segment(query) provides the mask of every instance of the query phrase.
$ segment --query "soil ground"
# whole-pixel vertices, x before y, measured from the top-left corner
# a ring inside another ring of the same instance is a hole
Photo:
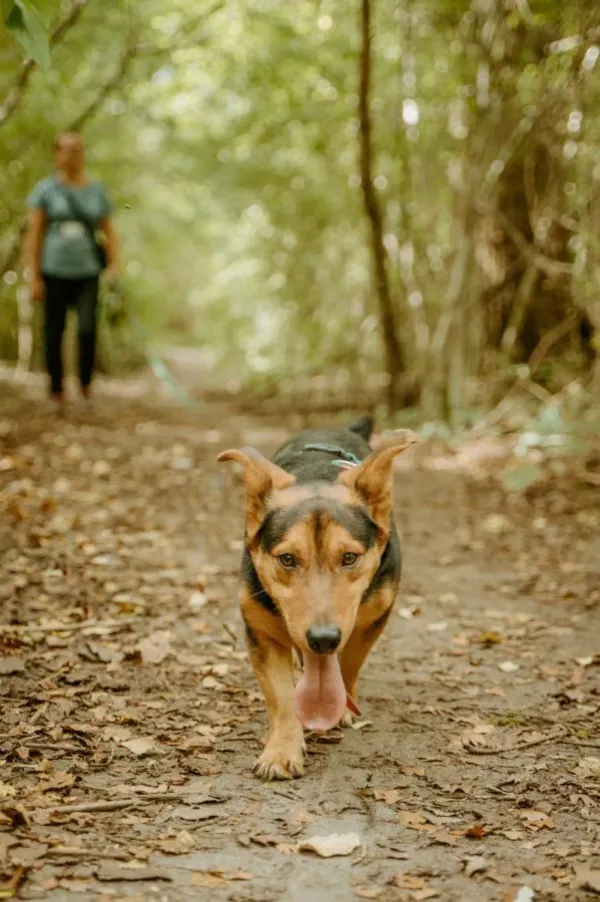
[[[483,454],[485,441],[454,457],[424,446],[399,461],[395,500],[406,565],[394,616],[363,671],[360,718],[353,729],[310,737],[306,773],[299,781],[263,784],[251,775],[265,726],[264,705],[247,663],[237,599],[243,517],[241,492],[232,473],[214,461],[219,450],[248,443],[268,454],[308,419],[297,414],[284,420],[237,414],[233,407],[201,403],[191,411],[127,391],[127,383],[105,383],[93,412],[74,410],[62,421],[43,411],[41,385],[8,386],[0,383],[0,896],[66,902],[225,900],[340,902],[356,899],[486,902],[591,900],[600,889],[600,491],[569,463],[520,496],[506,496],[494,474],[495,462]],[[357,834],[356,849],[327,859],[302,844],[329,834]]]

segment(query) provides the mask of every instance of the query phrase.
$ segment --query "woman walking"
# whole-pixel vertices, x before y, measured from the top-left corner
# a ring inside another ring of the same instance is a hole
[[[65,328],[67,311],[71,307],[77,310],[80,390],[83,398],[89,399],[95,361],[99,278],[103,269],[107,278],[113,280],[118,276],[118,247],[111,216],[111,207],[105,187],[101,182],[89,179],[85,171],[83,141],[77,133],[67,132],[60,135],[54,145],[56,169],[55,174],[38,182],[27,199],[29,214],[26,241],[26,255],[32,300],[44,302],[44,332],[45,358],[50,384],[50,396],[56,409],[61,410],[64,402],[62,341]],[[104,234],[104,243],[100,245],[95,237],[97,229]]]

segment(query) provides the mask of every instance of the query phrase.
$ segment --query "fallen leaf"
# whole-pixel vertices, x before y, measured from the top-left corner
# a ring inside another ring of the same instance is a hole
[[[250,837],[250,841],[263,847],[270,846],[276,846],[280,843],[285,841],[285,837],[268,834],[255,834]]]
[[[508,531],[513,527],[508,517],[502,514],[490,514],[483,522],[482,526],[484,531],[492,535],[499,535]]]
[[[163,839],[157,842],[157,846],[163,853],[176,855],[185,854],[191,851],[195,846],[195,841],[192,835],[188,832],[184,830],[178,833],[175,837]]]
[[[101,865],[97,872],[97,879],[103,881],[143,881],[160,880],[171,881],[173,878],[164,869],[141,866],[136,863],[135,866],[120,865],[106,862]]]
[[[294,825],[309,824],[315,820],[316,816],[307,810],[302,808],[294,811],[291,816],[289,821],[290,825]]]
[[[517,841],[523,839],[525,835],[521,831],[517,830],[507,830],[509,831],[504,831],[500,834],[506,838],[513,841]]]
[[[404,810],[398,811],[398,820],[403,826],[412,827],[427,823],[427,820],[423,813]]]
[[[474,874],[484,872],[488,867],[488,862],[483,856],[476,856],[471,858],[467,858],[465,864],[465,872],[468,877],[472,877]]]
[[[476,723],[475,725],[466,729],[455,742],[457,743],[458,747],[463,747],[468,749],[470,747],[485,747],[489,745],[489,736],[497,731],[493,724],[485,723]]]
[[[403,872],[397,872],[395,879],[396,883],[400,888],[415,890],[427,888],[427,883],[423,878]]]
[[[584,667],[588,667],[594,665],[600,664],[600,654],[596,654],[581,658],[577,658],[576,661],[580,666]]]
[[[203,871],[192,872],[190,883],[195,886],[206,888],[214,888],[226,885],[228,883],[223,876],[218,873]]]
[[[10,798],[16,796],[16,789],[12,786],[6,783],[0,781],[0,799]]]
[[[129,740],[131,736],[131,730],[123,727],[110,725],[104,728],[102,732],[102,739],[105,741],[111,741],[123,743],[125,740]]]
[[[174,808],[163,817],[167,820],[179,819],[187,821],[200,821],[213,819],[219,817],[219,814],[213,810],[181,805]]]
[[[63,878],[58,884],[59,887],[73,893],[80,893],[89,892],[90,886],[89,882],[85,880],[69,879]]]
[[[42,792],[53,791],[59,789],[63,789],[70,788],[75,785],[76,777],[72,774],[62,771],[56,771],[51,774],[49,778],[41,782],[38,789]]]
[[[0,660],[0,675],[5,676],[25,672],[25,663],[22,658],[14,657],[6,657],[1,659]]]
[[[142,656],[143,662],[149,664],[160,664],[171,652],[171,648],[170,641],[171,635],[169,631],[157,631],[139,642],[137,646]]]
[[[217,870],[211,870],[209,871],[196,871],[192,873],[191,882],[192,885],[199,886],[206,888],[213,888],[225,885],[232,881],[245,881],[252,880],[254,876],[251,872],[237,871],[227,873]]]
[[[487,631],[479,636],[478,641],[482,645],[487,648],[491,647],[494,645],[502,643],[503,639],[497,632],[493,631]]]
[[[398,801],[400,794],[398,790],[394,789],[388,790],[377,789],[373,790],[374,800],[385,802],[386,804],[393,805]]]
[[[26,876],[26,869],[21,866],[17,866],[10,877],[5,881],[0,881],[0,898],[13,898],[17,893]]]
[[[370,899],[375,899],[379,897],[384,890],[381,888],[360,888],[356,890],[356,895],[361,898]]]
[[[20,805],[10,805],[4,804],[0,809],[0,813],[10,822],[11,826],[16,827],[26,826],[28,829],[30,825],[30,816],[24,807]]]
[[[583,867],[576,868],[575,876],[578,886],[584,889],[600,894],[600,869],[591,869]]]
[[[192,611],[197,611],[206,605],[207,601],[207,597],[203,591],[193,591],[189,598],[189,605]]]
[[[535,895],[534,890],[526,886],[522,886],[522,887],[509,890],[508,892],[504,894],[503,902],[534,902]]]
[[[421,902],[428,899],[433,898],[439,895],[439,890],[429,886],[423,878],[402,872],[398,872],[395,876],[395,881],[398,886],[412,891],[410,898],[417,902]]]
[[[544,812],[531,809],[525,809],[519,813],[520,818],[525,821],[525,826],[533,830],[537,831],[544,828],[549,829],[555,829],[554,819]]]
[[[504,661],[498,665],[499,669],[505,673],[512,673],[516,672],[520,669],[520,665],[518,663],[511,661]]]
[[[324,836],[314,836],[300,842],[298,847],[300,851],[313,851],[322,857],[343,856],[351,854],[355,849],[361,845],[361,840],[357,833],[352,833],[344,834],[336,833]]]
[[[579,761],[576,769],[578,774],[584,779],[592,778],[593,779],[600,779],[600,757],[586,756]]]
[[[33,866],[38,861],[45,856],[48,850],[48,845],[45,843],[25,840],[21,845],[12,846],[10,850],[10,858],[13,865],[21,865],[27,869]]]
[[[230,665],[224,662],[222,663],[216,664],[212,666],[212,672],[219,677],[223,677],[227,675],[230,669]]]
[[[431,837],[430,845],[438,844],[445,845],[454,845],[456,842],[456,838],[445,830],[439,830]]]
[[[486,835],[487,831],[486,826],[482,823],[475,823],[462,832],[461,830],[461,835],[463,835],[467,838],[476,839],[481,839]]]
[[[155,740],[151,737],[142,737],[123,741],[120,743],[138,757],[153,753],[158,752],[158,748],[156,745]]]

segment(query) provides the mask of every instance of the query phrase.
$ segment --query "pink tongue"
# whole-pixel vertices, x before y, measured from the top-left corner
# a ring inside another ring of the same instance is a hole
[[[342,676],[337,655],[316,655],[309,653],[303,653],[304,672],[296,687],[296,709],[301,722],[306,729],[318,731],[326,731],[337,725],[345,712],[347,700],[346,690]]]

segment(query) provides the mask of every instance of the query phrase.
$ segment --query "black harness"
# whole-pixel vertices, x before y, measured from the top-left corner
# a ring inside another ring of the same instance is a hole
[[[337,458],[331,461],[332,465],[345,468],[349,465],[354,466],[360,464],[361,460],[355,455],[338,446],[321,443],[312,443],[304,446],[303,451],[308,451],[312,450],[332,454]]]

